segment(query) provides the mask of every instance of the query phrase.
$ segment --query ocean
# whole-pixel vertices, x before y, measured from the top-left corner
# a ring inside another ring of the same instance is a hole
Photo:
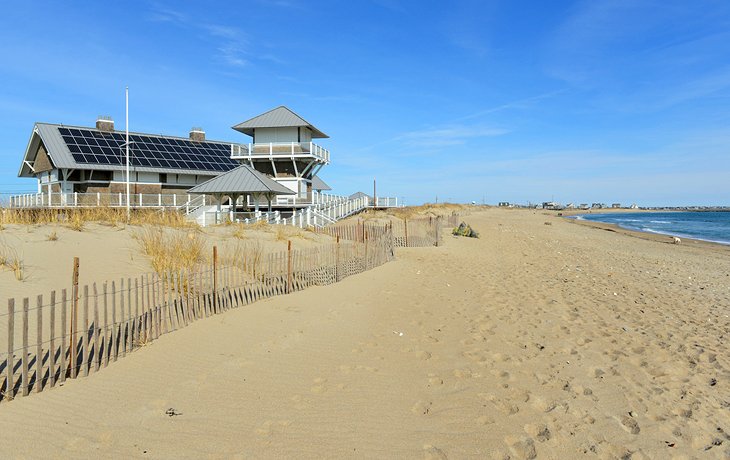
[[[574,218],[614,224],[627,229],[674,236],[691,238],[730,245],[730,212],[639,212],[631,213],[584,214]]]

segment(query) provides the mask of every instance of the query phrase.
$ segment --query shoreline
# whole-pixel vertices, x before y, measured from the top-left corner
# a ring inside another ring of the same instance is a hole
[[[658,233],[645,232],[637,230],[627,229],[616,224],[594,221],[578,219],[574,217],[579,214],[573,214],[570,216],[561,216],[562,220],[572,223],[601,230],[613,232],[645,240],[667,244],[673,244],[673,235]],[[715,251],[720,250],[730,254],[730,245],[706,240],[681,236],[682,243],[692,243],[692,247],[701,247]],[[648,211],[652,213],[658,211]]]

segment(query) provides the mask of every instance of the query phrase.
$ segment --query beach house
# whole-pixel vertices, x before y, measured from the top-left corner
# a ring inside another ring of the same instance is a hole
[[[248,164],[293,191],[294,195],[276,202],[275,206],[297,209],[311,203],[316,189],[313,185],[316,175],[330,160],[330,152],[312,141],[329,137],[288,108],[281,106],[236,125],[234,129],[253,138],[247,143],[207,140],[203,128],[192,128],[187,137],[137,133],[129,133],[129,182],[132,195],[185,195],[188,189],[243,164]],[[115,130],[114,121],[109,117],[99,117],[94,127],[65,126],[61,124],[35,123],[18,175],[37,179],[38,194],[44,195],[48,204],[67,202],[70,194],[93,194],[112,195],[126,192],[127,179],[126,138],[124,131]]]

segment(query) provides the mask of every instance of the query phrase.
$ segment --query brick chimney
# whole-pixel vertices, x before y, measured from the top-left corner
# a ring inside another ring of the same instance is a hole
[[[189,133],[189,136],[192,141],[201,142],[205,141],[205,132],[202,128],[198,127],[192,127]]]
[[[96,128],[101,131],[108,132],[114,132],[114,123],[113,119],[109,116],[99,116],[96,121]]]

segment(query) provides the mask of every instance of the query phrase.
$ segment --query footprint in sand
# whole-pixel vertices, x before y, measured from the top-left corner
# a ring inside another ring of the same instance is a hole
[[[468,379],[473,377],[474,375],[471,370],[471,369],[467,368],[463,368],[465,369],[454,369],[452,373],[453,373],[454,377],[461,379]]]
[[[419,400],[412,406],[411,410],[414,414],[423,415],[428,415],[431,411],[431,407],[433,403],[431,401],[427,401]]]
[[[525,432],[536,439],[540,442],[544,442],[550,439],[552,435],[547,425],[541,424],[528,424],[524,426]]]
[[[526,438],[520,439],[512,437],[508,437],[504,440],[509,446],[510,450],[516,459],[531,460],[537,458],[537,453],[534,440],[531,438]]]
[[[495,423],[495,421],[492,417],[485,415],[478,417],[475,421],[477,425],[483,426]]]
[[[269,420],[265,422],[259,427],[254,431],[261,436],[271,436],[274,432],[274,428],[283,428],[291,425],[292,421],[288,420],[282,420],[276,422]]]
[[[431,359],[432,356],[430,352],[426,351],[419,351],[416,356],[420,359],[423,360],[427,360]]]
[[[640,428],[638,423],[635,419],[628,415],[623,415],[620,419],[620,423],[625,430],[635,435],[640,433]]]
[[[478,396],[490,402],[499,410],[506,415],[513,415],[519,412],[519,407],[507,400],[500,398],[495,395],[491,393],[479,393]]]
[[[447,455],[440,449],[434,446],[428,444],[424,446],[424,460],[447,460]]]
[[[313,393],[323,393],[327,391],[327,385],[326,387],[327,379],[323,378],[320,377],[313,380],[314,385],[311,387],[310,391]]]
[[[536,397],[533,402],[533,406],[538,410],[542,412],[548,413],[555,409],[558,405],[558,403],[554,401],[550,400],[543,399],[542,397]]]

